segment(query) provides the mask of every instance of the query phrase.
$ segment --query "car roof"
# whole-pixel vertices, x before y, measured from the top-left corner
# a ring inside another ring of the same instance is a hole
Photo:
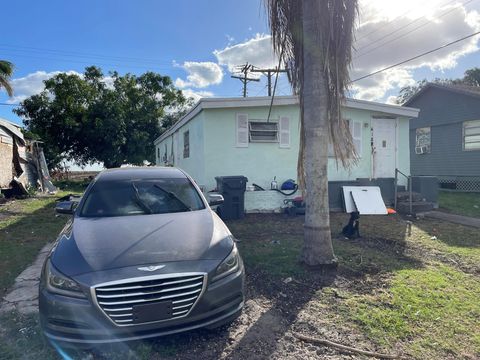
[[[180,170],[176,168],[170,167],[126,167],[122,168],[107,169],[103,171],[98,175],[96,180],[97,182],[110,181],[118,181],[136,179],[151,179],[174,178],[186,178],[186,175]]]

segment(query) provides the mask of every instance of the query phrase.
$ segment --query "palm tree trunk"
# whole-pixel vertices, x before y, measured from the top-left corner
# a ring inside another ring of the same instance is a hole
[[[303,0],[303,35],[304,39],[303,56],[303,113],[304,122],[303,127],[305,134],[304,150],[305,182],[306,191],[308,195],[304,228],[304,243],[301,256],[304,263],[311,266],[334,264],[336,260],[333,250],[331,238],[328,199],[328,180],[327,176],[329,131],[328,126],[328,92],[323,65],[323,61],[319,38],[319,18],[317,0]]]

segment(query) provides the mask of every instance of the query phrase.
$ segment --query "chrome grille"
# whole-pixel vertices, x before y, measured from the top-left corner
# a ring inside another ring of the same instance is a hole
[[[122,326],[141,324],[146,322],[138,322],[134,315],[134,309],[135,305],[156,304],[163,302],[171,303],[171,316],[166,319],[152,321],[162,321],[184,317],[190,312],[199,298],[204,288],[205,278],[206,274],[201,273],[193,274],[149,276],[107,283],[98,285],[92,289],[92,294],[98,305],[111,321],[117,325]]]

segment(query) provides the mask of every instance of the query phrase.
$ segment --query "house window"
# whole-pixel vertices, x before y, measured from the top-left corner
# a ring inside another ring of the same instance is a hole
[[[475,121],[468,121],[463,123],[463,146],[465,151],[476,150],[480,150],[480,119]]]
[[[431,128],[429,127],[425,127],[423,128],[417,128],[416,131],[416,138],[415,153],[418,154],[423,154],[430,153],[431,151]]]
[[[349,127],[351,135],[352,135],[352,140],[355,150],[356,153],[359,158],[362,156],[362,122],[358,121],[353,121],[349,119],[344,120],[346,121]],[[329,144],[328,151],[328,156],[331,157],[335,157],[333,146],[330,142]]]
[[[160,147],[157,147],[157,158],[160,159]]]
[[[275,122],[255,122],[251,121],[253,122],[249,122],[249,142],[265,142],[278,143],[278,124]]]
[[[189,143],[189,131],[185,131],[183,135],[184,135],[184,143],[183,154],[183,158],[189,158],[189,153],[190,155],[189,148],[190,150]]]

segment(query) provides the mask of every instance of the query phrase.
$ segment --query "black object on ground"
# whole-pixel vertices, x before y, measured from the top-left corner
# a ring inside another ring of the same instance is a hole
[[[249,180],[244,176],[219,176],[215,178],[217,182],[217,190],[224,198],[224,203],[217,208],[217,212],[223,220],[239,219],[245,217],[244,200],[244,195],[246,188],[246,184]]]

